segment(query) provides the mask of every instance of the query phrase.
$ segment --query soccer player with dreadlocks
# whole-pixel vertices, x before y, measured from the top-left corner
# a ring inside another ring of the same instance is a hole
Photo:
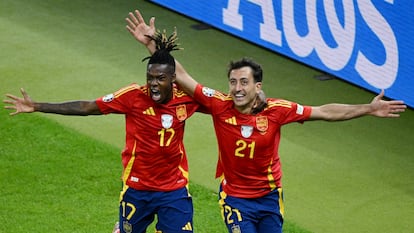
[[[112,113],[125,115],[126,133],[126,141],[122,156],[123,171],[122,176],[123,188],[120,194],[119,224],[120,232],[135,233],[144,233],[157,214],[158,221],[156,225],[157,232],[171,233],[192,232],[193,212],[192,200],[187,188],[188,184],[188,166],[183,141],[185,122],[195,111],[202,111],[197,103],[189,96],[175,87],[175,66],[174,57],[169,53],[178,49],[175,35],[167,37],[164,31],[146,39],[156,42],[156,50],[150,57],[146,57],[143,61],[148,60],[146,77],[147,83],[143,86],[132,84],[92,101],[72,101],[60,103],[34,102],[22,88],[21,91],[23,98],[8,94],[9,100],[3,101],[8,104],[5,108],[16,110],[11,115],[22,113],[40,112],[67,115],[79,115],[79,116],[108,114]]]

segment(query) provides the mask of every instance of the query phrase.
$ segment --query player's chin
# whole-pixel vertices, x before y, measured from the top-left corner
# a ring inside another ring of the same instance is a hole
[[[247,104],[244,102],[234,102],[234,104],[235,108],[242,112],[243,112],[247,109],[248,109],[252,108]]]

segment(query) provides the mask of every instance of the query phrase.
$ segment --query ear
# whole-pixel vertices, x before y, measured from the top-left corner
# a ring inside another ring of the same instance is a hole
[[[171,75],[171,82],[174,82],[172,83],[176,82],[176,74],[175,73]]]
[[[262,88],[262,82],[256,82],[255,84],[256,88],[256,92],[258,93],[261,92]]]

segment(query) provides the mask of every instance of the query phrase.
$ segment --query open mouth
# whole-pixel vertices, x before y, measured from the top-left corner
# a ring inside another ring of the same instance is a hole
[[[156,102],[160,101],[161,97],[161,93],[157,90],[155,90],[151,89],[151,98]]]
[[[240,101],[244,99],[245,95],[240,93],[236,93],[238,94],[234,94],[234,98],[236,101]]]

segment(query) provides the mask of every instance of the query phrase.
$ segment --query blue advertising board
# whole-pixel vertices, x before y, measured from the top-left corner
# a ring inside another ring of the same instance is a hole
[[[207,1],[195,0],[151,0],[153,2],[246,40],[281,54],[374,92],[378,93],[380,89],[385,89],[385,95],[390,98],[404,100],[410,107],[414,107],[414,80],[411,76],[414,72],[414,42],[410,42],[414,37],[414,1],[410,0],[309,0],[305,1],[283,0],[211,0]]]

